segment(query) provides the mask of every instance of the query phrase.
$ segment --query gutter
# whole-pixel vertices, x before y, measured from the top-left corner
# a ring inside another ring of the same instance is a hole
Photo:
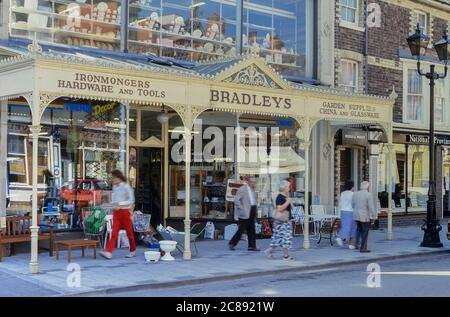
[[[415,0],[419,3],[432,7],[449,12],[450,10],[450,1],[446,1],[446,3],[442,2],[444,1],[432,0]]]

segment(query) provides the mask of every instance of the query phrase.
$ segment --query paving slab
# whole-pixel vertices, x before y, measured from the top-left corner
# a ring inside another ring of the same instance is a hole
[[[198,241],[199,255],[190,261],[185,261],[178,251],[172,253],[175,258],[173,262],[146,263],[144,257],[145,248],[139,247],[135,258],[124,258],[128,251],[124,249],[115,250],[113,260],[107,260],[100,257],[95,260],[88,254],[85,258],[81,258],[81,250],[74,250],[72,265],[68,265],[65,251],[61,252],[59,261],[45,253],[41,253],[39,258],[41,271],[38,275],[29,273],[29,254],[21,254],[4,258],[0,265],[0,271],[27,282],[42,286],[56,296],[67,295],[89,295],[101,292],[105,294],[120,290],[146,287],[157,288],[177,286],[246,277],[284,271],[310,270],[364,262],[373,262],[401,257],[426,255],[450,251],[450,243],[445,236],[445,232],[441,232],[441,237],[444,247],[439,249],[421,248],[420,244],[423,234],[419,226],[394,228],[394,241],[386,240],[386,230],[375,230],[370,232],[369,247],[372,252],[365,254],[335,245],[331,246],[329,242],[323,239],[320,245],[315,240],[311,240],[311,248],[307,250],[303,249],[303,237],[294,237],[291,253],[295,260],[291,261],[283,261],[281,249],[274,253],[276,259],[271,260],[266,258],[263,252],[247,252],[246,241],[240,241],[236,251],[228,251],[227,241]],[[269,246],[270,239],[257,240],[258,247],[263,250]],[[79,287],[73,287],[74,283],[68,283],[75,275],[80,277]],[[6,293],[6,288],[0,287],[0,296]],[[73,271],[74,267],[80,269],[79,275]]]

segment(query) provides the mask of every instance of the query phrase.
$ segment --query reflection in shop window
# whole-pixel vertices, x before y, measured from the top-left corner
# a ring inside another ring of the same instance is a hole
[[[393,172],[392,179],[393,186],[392,191],[393,206],[395,211],[405,212],[407,206],[409,212],[426,210],[429,181],[429,155],[428,146],[424,145],[416,145],[394,144],[393,150],[395,159],[392,163]],[[378,174],[378,187],[380,206],[382,208],[388,208],[388,167],[389,161],[387,146],[383,145],[379,159]]]
[[[10,177],[9,182],[13,183],[28,184],[27,172],[26,151],[25,152],[26,144],[26,137],[18,135],[9,135],[7,148],[8,150],[7,160],[8,164],[8,169]]]
[[[38,192],[39,196],[38,207],[39,212],[51,212],[52,216],[43,214],[43,221],[55,222],[61,228],[76,228],[81,224],[75,220],[82,211],[90,210],[102,202],[103,197],[109,197],[109,185],[111,170],[118,169],[124,171],[127,145],[126,132],[126,107],[118,103],[62,98],[51,103],[44,112],[38,146]],[[11,200],[11,208],[30,209],[30,195],[32,188],[32,139],[29,129],[29,123],[20,115],[23,111],[20,105],[25,100],[14,100],[9,102],[10,112],[8,127],[8,170],[9,196]],[[76,188],[83,189],[80,193]],[[73,219],[72,223],[66,219]]]
[[[420,208],[424,209],[427,205],[427,197],[429,181],[429,153],[428,146],[424,145],[417,145],[413,146],[410,146],[411,153],[408,158],[409,171],[410,171],[408,179],[408,196],[410,204],[412,208]]]
[[[192,148],[194,152],[191,168],[191,192],[190,211],[192,219],[232,219],[234,212],[233,202],[235,191],[239,186],[240,179],[247,176],[256,176],[257,180],[256,190],[258,199],[258,218],[267,218],[273,207],[274,202],[278,192],[278,182],[283,179],[289,180],[291,185],[291,195],[297,205],[304,204],[304,149],[302,144],[299,140],[299,127],[294,120],[270,117],[242,116],[237,119],[236,115],[232,114],[208,111],[201,115],[202,125],[195,127]],[[169,196],[170,210],[169,217],[174,218],[183,218],[185,202],[185,169],[184,162],[177,163],[170,160],[169,175]],[[224,135],[223,148],[219,148],[222,142],[215,143],[213,147],[211,141],[216,139],[216,135]],[[181,122],[172,118],[170,124],[170,131],[175,131]],[[170,152],[180,140],[171,138],[170,143]],[[231,146],[226,137],[227,129],[231,129]],[[238,125],[243,130],[239,132],[239,137],[233,133]],[[250,147],[258,146],[257,150]],[[208,135],[214,131],[215,135]],[[251,159],[256,156],[256,160]]]

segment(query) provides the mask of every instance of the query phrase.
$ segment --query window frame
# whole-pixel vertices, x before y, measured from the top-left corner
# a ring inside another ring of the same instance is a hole
[[[346,4],[344,4],[342,0],[340,2],[340,12],[341,22],[344,22],[342,23],[354,26],[359,26],[359,14],[360,6],[359,1],[361,0],[355,0],[356,6],[354,8]],[[344,9],[347,10],[355,10],[355,21],[349,21],[345,19],[343,13]]]
[[[425,24],[421,30],[423,33],[429,36],[431,36],[430,32],[429,34],[430,28],[430,18],[429,14],[423,11],[419,10],[413,10],[413,14],[414,28],[415,29],[417,24],[419,21],[420,14],[421,16],[422,14],[425,18]]]
[[[406,123],[424,124],[427,120],[426,118],[429,114],[425,110],[425,106],[427,103],[424,87],[424,81],[422,77],[418,74],[416,68],[407,67],[405,72],[404,87],[405,94],[403,112],[403,121]],[[409,107],[408,98],[410,95],[415,96],[421,96],[422,100],[422,117],[418,120],[413,120],[408,118],[408,113]],[[409,71],[415,72],[419,77],[421,81],[421,94],[410,94],[408,89],[409,85]]]
[[[353,91],[348,91],[352,93],[357,93],[359,88],[358,82],[359,80],[359,62],[354,60],[343,58],[345,59],[341,59],[340,64],[341,62],[341,70],[339,78],[339,87],[347,91],[348,88],[353,88]],[[342,79],[343,69],[342,65],[343,63],[352,64],[355,68],[351,67],[354,69],[354,86],[347,85],[342,83]]]
[[[7,156],[11,155],[11,158],[15,158],[22,159],[24,160],[25,176],[26,181],[25,183],[21,182],[9,182],[10,185],[17,186],[29,186],[30,184],[30,177],[29,173],[30,173],[28,161],[28,147],[27,149],[28,136],[25,134],[12,132],[8,132],[8,137],[12,135],[21,138],[24,145],[24,153],[19,153],[9,152],[9,149],[7,149]],[[8,172],[8,179],[10,176],[10,172]]]
[[[421,128],[428,128],[430,120],[429,103],[430,105],[429,81],[422,79],[422,89],[423,111],[422,120],[408,120],[407,116],[408,106],[408,71],[411,70],[417,72],[417,62],[409,59],[403,59],[403,90],[402,113],[402,123],[407,125],[414,124]],[[443,130],[450,128],[450,78],[448,77],[444,79],[439,79],[439,81],[444,81],[443,91],[441,92],[441,96],[436,96],[436,86],[435,89],[435,111],[436,109],[436,98],[444,98],[445,102],[443,112],[443,118],[442,122],[435,122],[438,129]],[[438,64],[437,65],[436,71],[440,73],[444,72],[444,65]],[[422,62],[422,69],[429,67],[430,62]]]

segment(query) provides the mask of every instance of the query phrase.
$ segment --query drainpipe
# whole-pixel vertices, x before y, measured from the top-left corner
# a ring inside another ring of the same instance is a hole
[[[121,10],[120,31],[120,51],[126,53],[128,52],[128,39],[129,31],[128,33],[129,23],[129,1],[127,0],[122,0],[121,3]]]
[[[245,0],[236,0],[236,51],[238,56],[243,54],[243,1]]]
[[[368,17],[369,13],[368,8],[368,0],[365,0],[365,43],[364,47],[365,65],[365,94],[368,94],[368,48],[369,40]]]

